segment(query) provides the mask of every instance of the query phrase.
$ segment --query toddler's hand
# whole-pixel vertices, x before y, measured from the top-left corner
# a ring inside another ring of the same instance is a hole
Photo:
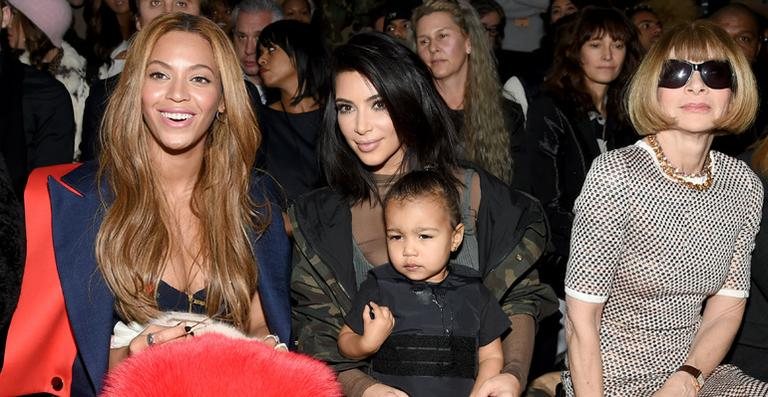
[[[380,306],[373,302],[369,302],[367,309],[362,311],[364,328],[363,339],[364,344],[372,348],[371,350],[376,351],[391,333],[395,324],[395,318],[389,309],[384,306]]]

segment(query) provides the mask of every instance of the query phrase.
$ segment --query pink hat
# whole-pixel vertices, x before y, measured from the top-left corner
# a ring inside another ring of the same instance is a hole
[[[67,0],[7,0],[11,5],[22,13],[44,33],[50,40],[54,46],[61,47],[64,35],[69,28],[72,20],[72,15],[70,6]]]

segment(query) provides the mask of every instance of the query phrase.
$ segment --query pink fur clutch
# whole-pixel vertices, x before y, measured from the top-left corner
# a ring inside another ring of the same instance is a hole
[[[231,337],[214,332],[194,337],[154,346],[127,359],[108,373],[102,396],[112,397],[151,396],[198,396],[333,397],[342,395],[333,371],[323,363],[307,356],[296,353],[276,350],[258,341]]]

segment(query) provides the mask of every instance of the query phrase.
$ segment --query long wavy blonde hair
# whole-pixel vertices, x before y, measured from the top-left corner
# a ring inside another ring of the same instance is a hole
[[[512,172],[512,163],[510,141],[510,132],[505,122],[502,104],[503,98],[496,68],[496,61],[488,42],[485,31],[474,8],[467,1],[427,0],[423,5],[415,9],[412,18],[412,26],[417,26],[418,20],[427,15],[437,12],[445,12],[451,15],[453,20],[469,38],[472,50],[468,57],[467,84],[464,97],[464,122],[460,129],[463,142],[466,146],[466,157],[484,168],[507,183],[511,182]]]
[[[107,107],[101,130],[102,148],[98,178],[105,213],[96,240],[96,257],[99,268],[116,299],[116,309],[125,319],[143,322],[159,314],[155,295],[174,237],[174,220],[165,201],[149,152],[150,132],[142,117],[141,92],[148,60],[157,41],[168,32],[179,31],[197,34],[209,42],[220,77],[226,112],[218,116],[207,133],[201,169],[190,203],[193,214],[200,219],[201,266],[206,278],[206,305],[209,315],[232,323],[242,330],[248,330],[250,302],[257,288],[257,272],[253,249],[250,244],[249,233],[259,234],[265,229],[270,217],[266,205],[257,208],[249,196],[249,182],[256,151],[260,142],[260,132],[251,107],[235,52],[225,33],[206,18],[177,13],[161,16],[138,34],[129,49],[124,70]]]

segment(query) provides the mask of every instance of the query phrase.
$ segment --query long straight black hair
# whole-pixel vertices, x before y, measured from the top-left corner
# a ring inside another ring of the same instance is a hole
[[[359,73],[367,79],[382,98],[401,144],[405,146],[405,156],[400,168],[402,173],[428,166],[445,173],[450,180],[458,182],[453,174],[458,164],[456,153],[458,144],[457,131],[451,119],[450,111],[435,87],[430,71],[416,54],[398,41],[384,34],[374,32],[359,34],[351,38],[348,43],[337,48],[333,53],[331,86],[325,108],[323,127],[319,142],[320,154],[327,181],[332,188],[353,202],[369,199],[381,201],[372,174],[359,159],[345,140],[338,126],[335,99],[335,80],[339,73],[353,71]]]

